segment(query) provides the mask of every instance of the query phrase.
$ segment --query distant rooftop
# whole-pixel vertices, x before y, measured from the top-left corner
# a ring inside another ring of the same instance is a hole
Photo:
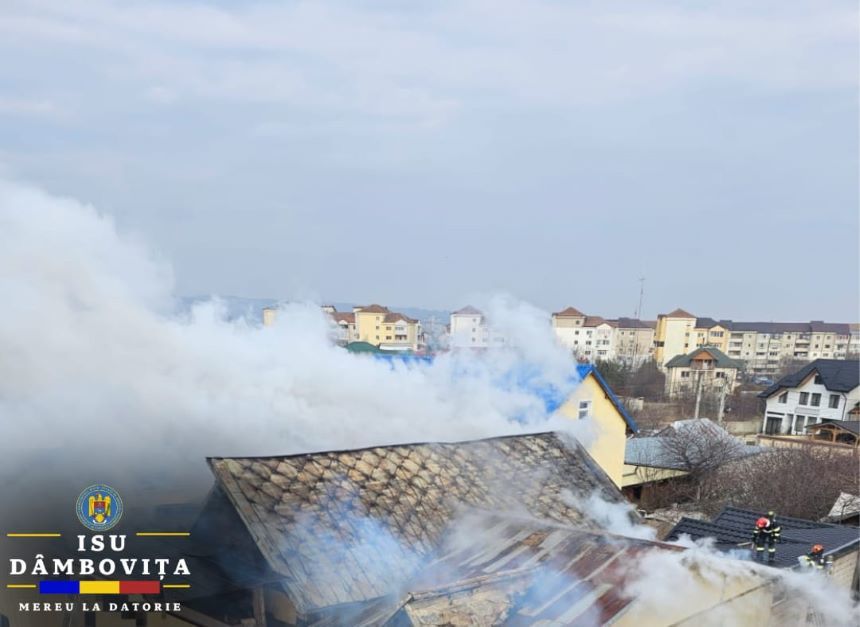
[[[798,558],[807,554],[813,544],[820,543],[825,547],[825,555],[838,555],[846,551],[856,550],[860,544],[860,530],[855,527],[847,527],[782,516],[777,511],[777,521],[782,529],[782,543],[777,545],[776,558],[773,566],[779,568],[792,568],[798,566]],[[697,520],[684,517],[666,536],[666,541],[677,541],[681,535],[689,535],[692,539],[715,538],[717,549],[726,552],[749,547],[755,521],[766,512],[731,507],[727,507],[710,522]]]

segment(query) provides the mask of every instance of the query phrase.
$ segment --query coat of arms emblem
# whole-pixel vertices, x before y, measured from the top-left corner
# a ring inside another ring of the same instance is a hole
[[[119,521],[123,512],[123,505],[119,494],[110,486],[100,484],[90,486],[83,491],[78,498],[76,506],[77,515],[82,524],[93,531],[105,531],[115,526]]]

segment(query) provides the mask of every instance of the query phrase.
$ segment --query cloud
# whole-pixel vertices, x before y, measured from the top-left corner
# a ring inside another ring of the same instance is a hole
[[[857,8],[841,2],[779,4],[778,11],[737,12],[730,3],[699,7],[626,4],[486,1],[449,2],[422,9],[405,4],[376,7],[345,2],[244,3],[231,6],[168,2],[124,3],[100,0],[80,6],[43,2],[11,3],[0,22],[6,50],[24,52],[34,44],[88,59],[94,70],[72,69],[73,74],[93,74],[109,81],[138,83],[185,98],[256,103],[271,102],[372,116],[406,116],[418,123],[445,121],[462,108],[485,99],[502,98],[550,107],[624,100],[712,78],[780,89],[821,89],[856,85],[855,55],[833,55],[834,50],[852,51]]]

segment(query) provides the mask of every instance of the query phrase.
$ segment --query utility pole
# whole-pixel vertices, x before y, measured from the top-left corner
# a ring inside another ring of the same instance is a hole
[[[694,414],[694,420],[699,418],[701,399],[702,399],[702,377],[704,373],[700,371],[697,378],[696,395]]]
[[[724,415],[726,398],[729,386],[728,383],[728,378],[723,380],[723,385],[720,391],[718,412],[717,417],[718,424],[721,425],[723,424]]]

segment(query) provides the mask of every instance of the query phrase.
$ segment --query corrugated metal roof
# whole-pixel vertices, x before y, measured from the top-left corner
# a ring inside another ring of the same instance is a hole
[[[302,614],[333,605],[365,601],[388,595],[411,576],[436,547],[445,529],[463,507],[525,512],[541,519],[593,528],[597,526],[585,513],[566,504],[561,496],[562,490],[599,491],[610,501],[622,500],[615,486],[578,443],[564,441],[553,432],[456,443],[413,444],[266,458],[210,458],[213,473],[273,570],[283,577],[283,587]]]
[[[473,511],[442,544],[438,556],[408,588],[409,592],[396,602],[386,598],[370,605],[360,616],[353,616],[351,624],[356,626],[453,624],[464,625],[503,624],[512,626],[539,625],[583,625],[606,624],[626,609],[634,599],[621,593],[634,570],[632,566],[647,550],[682,551],[681,547],[617,536],[597,531],[543,523],[533,519]],[[317,627],[342,624],[342,617],[338,616],[313,624]]]

